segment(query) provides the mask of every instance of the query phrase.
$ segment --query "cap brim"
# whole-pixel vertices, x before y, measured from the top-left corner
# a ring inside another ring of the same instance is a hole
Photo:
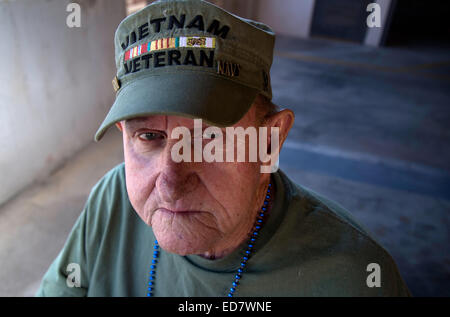
[[[200,118],[208,124],[222,127],[231,126],[240,120],[249,109],[258,94],[258,90],[208,73],[192,72],[177,72],[145,77],[137,79],[123,87],[106,117],[95,135],[95,140],[99,141],[110,126],[120,121],[138,117],[161,114],[183,116],[191,118]]]

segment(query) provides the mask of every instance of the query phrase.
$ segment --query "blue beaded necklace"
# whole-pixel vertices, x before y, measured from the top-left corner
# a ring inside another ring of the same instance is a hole
[[[239,284],[243,274],[245,268],[254,248],[254,244],[258,236],[259,231],[262,227],[263,221],[271,196],[271,183],[269,183],[267,191],[263,205],[258,215],[253,229],[250,236],[246,250],[240,264],[240,267],[237,271],[234,277],[234,281],[232,282],[232,286],[229,290],[228,297],[233,297]],[[159,252],[159,245],[157,240],[155,240],[154,245],[153,257],[150,268],[149,275],[147,291],[147,297],[151,297],[154,295],[154,291],[156,275],[156,266],[158,262]]]

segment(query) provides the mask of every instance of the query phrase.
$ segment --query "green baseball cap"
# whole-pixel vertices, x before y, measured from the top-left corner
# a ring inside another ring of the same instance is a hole
[[[231,126],[240,120],[249,109],[257,95],[262,94],[271,100],[270,69],[272,63],[275,38],[274,32],[267,26],[261,23],[236,16],[208,2],[199,0],[162,0],[153,3],[124,19],[119,25],[115,34],[115,57],[117,72],[113,80],[113,86],[116,92],[116,99],[109,112],[95,135],[95,140],[99,141],[109,127],[117,122],[133,118],[159,114],[174,115],[203,119],[208,124],[222,127]]]

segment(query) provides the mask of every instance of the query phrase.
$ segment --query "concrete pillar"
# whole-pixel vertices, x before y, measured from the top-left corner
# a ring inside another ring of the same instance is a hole
[[[309,37],[311,24],[314,8],[315,0],[263,0],[207,0],[226,10],[242,17],[262,22],[268,25],[274,30],[276,34],[285,35],[304,38]]]
[[[380,7],[381,26],[379,27],[367,28],[366,34],[364,42],[365,45],[374,46],[380,46],[384,44],[383,41],[385,40],[386,36],[389,31],[390,24],[393,12],[395,5],[395,1],[391,0],[378,0],[374,2],[376,2]]]
[[[114,100],[114,93],[111,83],[115,70],[113,39],[116,27],[125,16],[125,1],[89,0],[74,1],[81,6],[81,27],[69,28],[66,24],[67,16],[71,13],[66,11],[67,5],[72,1],[62,0],[17,0],[13,1],[0,1],[0,59],[1,63],[0,80],[0,174],[2,179],[0,189],[0,205],[31,182],[43,180],[57,167],[92,140],[95,132]]]
[[[255,11],[254,18],[269,25],[278,34],[304,38],[309,37],[311,24],[314,8],[315,0],[304,0],[300,1],[296,0],[281,0],[277,1],[269,0],[258,0],[253,2],[255,3]]]

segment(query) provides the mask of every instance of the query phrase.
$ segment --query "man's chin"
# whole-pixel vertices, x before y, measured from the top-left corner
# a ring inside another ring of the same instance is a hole
[[[166,213],[156,212],[151,219],[151,225],[156,238],[161,248],[168,252],[178,254],[183,256],[193,254],[202,254],[213,248],[215,244],[222,239],[220,232],[212,226],[205,226],[204,221],[200,221],[195,217],[166,215]]]

